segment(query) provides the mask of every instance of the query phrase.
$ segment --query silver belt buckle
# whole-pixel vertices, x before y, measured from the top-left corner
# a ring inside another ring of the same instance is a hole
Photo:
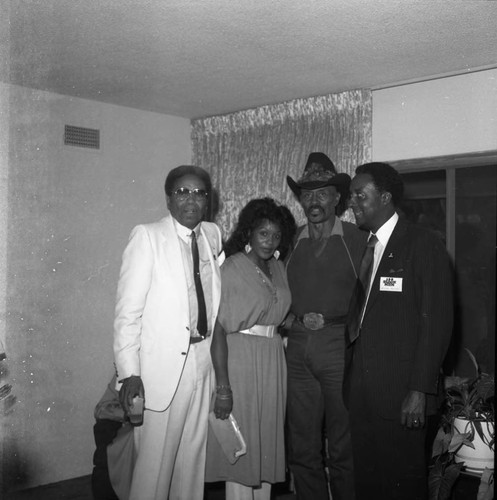
[[[318,313],[311,312],[304,314],[303,319],[303,323],[305,327],[311,330],[318,330],[324,328],[324,318],[322,314]]]

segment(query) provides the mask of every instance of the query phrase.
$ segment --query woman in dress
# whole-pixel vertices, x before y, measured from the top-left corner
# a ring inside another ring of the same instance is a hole
[[[285,481],[284,423],[286,399],[286,366],[283,344],[277,329],[287,315],[291,301],[284,265],[278,258],[283,258],[294,236],[296,228],[294,217],[286,207],[278,205],[270,198],[251,200],[242,210],[235,230],[225,246],[226,260],[221,269],[222,283],[222,295],[220,309],[212,341],[211,351],[216,377],[216,392],[214,411],[216,418],[227,419],[232,411],[247,445],[247,453],[232,464],[227,460],[215,437],[210,433],[208,441],[206,472],[206,481],[226,481],[226,500],[270,499],[271,484]]]

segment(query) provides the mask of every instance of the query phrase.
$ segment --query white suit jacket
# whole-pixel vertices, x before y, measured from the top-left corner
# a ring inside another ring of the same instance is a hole
[[[139,225],[133,229],[127,246],[123,254],[122,264],[118,286],[114,330],[114,351],[117,381],[133,375],[141,376],[144,386],[146,407],[156,411],[163,411],[169,407],[179,382],[190,345],[190,316],[186,276],[178,237],[170,215],[156,223]],[[209,257],[212,270],[212,312],[211,325],[215,324],[220,300],[221,286],[219,266],[222,247],[220,230],[214,223],[201,222],[200,234],[211,250]],[[212,341],[211,336],[203,342]]]

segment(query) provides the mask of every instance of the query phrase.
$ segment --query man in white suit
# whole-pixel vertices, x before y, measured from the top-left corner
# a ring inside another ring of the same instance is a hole
[[[166,199],[170,214],[158,222],[134,227],[124,253],[118,287],[114,334],[114,351],[120,400],[125,412],[130,413],[135,396],[144,396],[143,424],[134,428],[136,458],[129,495],[129,500],[150,500],[161,499],[194,500],[203,498],[205,455],[209,405],[214,381],[210,355],[211,334],[220,301],[220,259],[222,244],[219,228],[213,223],[201,222],[206,213],[211,192],[211,182],[207,172],[196,166],[180,166],[169,172],[165,185]],[[198,247],[200,280],[204,299],[199,299],[194,276],[195,259],[192,255],[192,243]]]

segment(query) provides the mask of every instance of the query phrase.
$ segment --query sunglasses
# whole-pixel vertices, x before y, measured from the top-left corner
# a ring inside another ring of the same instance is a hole
[[[200,201],[205,200],[208,196],[208,192],[205,190],[196,188],[191,190],[191,189],[184,187],[180,187],[173,192],[173,194],[178,200],[183,201],[187,199],[192,195],[195,200]]]

